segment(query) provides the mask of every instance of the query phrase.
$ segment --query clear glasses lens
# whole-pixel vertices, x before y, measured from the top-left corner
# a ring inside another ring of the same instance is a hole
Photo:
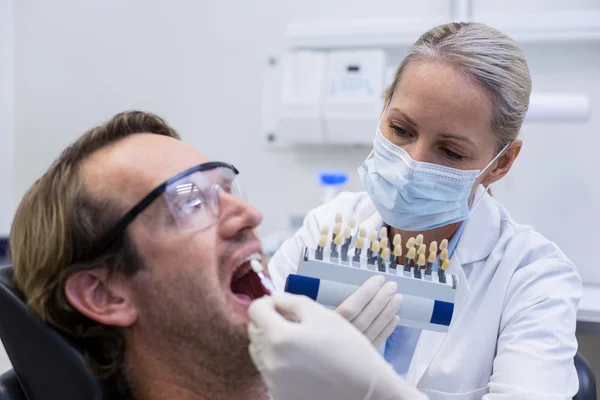
[[[245,200],[246,196],[242,186],[237,176],[231,169],[224,167],[219,167],[205,171],[197,171],[172,183],[167,187],[163,196],[178,228],[184,230],[199,230],[204,229],[216,223],[220,214],[220,199],[222,192]]]

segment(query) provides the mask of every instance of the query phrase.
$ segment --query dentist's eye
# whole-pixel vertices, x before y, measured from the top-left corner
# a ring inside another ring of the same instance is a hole
[[[457,161],[463,160],[464,156],[447,148],[441,148],[441,150],[446,157],[452,160],[459,160]]]
[[[390,124],[389,127],[393,130],[396,135],[400,137],[404,137],[409,136],[409,133],[404,129],[396,125],[392,124]]]

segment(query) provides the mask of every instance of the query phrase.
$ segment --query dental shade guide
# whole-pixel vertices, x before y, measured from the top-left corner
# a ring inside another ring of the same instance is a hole
[[[382,237],[384,238],[381,238],[379,242],[380,242],[380,247],[381,251],[385,248],[387,248],[389,243],[389,239],[386,237]]]
[[[439,250],[442,250],[447,249],[448,245],[448,241],[447,239],[443,239],[440,244],[439,246]]]
[[[411,272],[412,262],[416,256],[416,250],[414,247],[415,241],[415,237],[411,237],[407,240],[406,244],[406,248],[407,252],[405,256],[403,266],[404,264],[404,274],[405,276],[409,276]]]
[[[455,276],[448,273],[450,262],[448,258],[447,241],[440,242],[438,251],[438,243],[432,242],[424,245],[422,235],[407,239],[404,247],[400,235],[395,235],[390,244],[387,229],[369,232],[363,228],[357,230],[355,222],[350,221],[345,229],[341,226],[341,218],[338,218],[332,231],[324,228],[316,250],[304,248],[296,274],[289,274],[286,284],[286,292],[309,296],[321,304],[333,307],[339,306],[347,297],[351,295],[367,280],[374,275],[383,275],[386,280],[398,283],[398,293],[403,295],[404,301],[399,313],[401,325],[446,333],[452,318],[458,280]],[[331,251],[328,243],[333,236]],[[438,274],[433,273],[438,265]],[[349,233],[351,241],[347,246]]]
[[[418,234],[415,240],[415,247],[419,248],[423,243],[424,239],[424,236],[422,234]]]
[[[379,272],[387,272],[386,264],[389,260],[390,252],[389,248],[385,247],[381,252],[381,256],[379,257],[377,261],[378,267]]]
[[[410,237],[406,243],[406,246],[408,252],[410,249],[415,247],[415,239],[414,237]]]
[[[428,259],[426,265],[425,274],[424,272],[425,279],[431,281],[432,279],[432,272],[433,266],[436,261],[436,253],[435,251],[431,251]]]
[[[375,268],[375,264],[377,260],[379,257],[380,243],[376,240],[371,243],[370,252],[371,250],[371,257],[369,257],[367,261],[367,265],[369,269],[373,269]]]
[[[331,247],[331,251],[333,251],[335,245],[334,243],[336,238],[340,235],[341,231],[341,222],[336,222],[333,229],[332,234],[332,240]]]
[[[409,277],[411,276],[411,271],[413,262],[416,256],[416,251],[414,247],[410,248],[405,256],[404,261],[404,276]]]
[[[352,261],[352,266],[356,267],[360,267],[362,250],[363,251],[365,238],[363,237],[359,237],[357,241],[357,243]]]
[[[350,227],[346,227],[344,230],[343,235],[343,243],[341,247],[341,258],[343,263],[348,264],[348,252],[351,241],[352,240],[351,229]]]
[[[442,264],[442,263],[449,258],[449,254],[447,249],[443,249],[440,253],[439,257],[439,261],[438,262],[440,268]]]
[[[424,270],[426,262],[424,254],[419,254],[418,257],[414,270],[414,277],[417,279],[421,279],[422,275],[422,270]]]
[[[344,240],[344,239],[343,235],[339,234],[338,234],[332,244],[332,248],[330,256],[332,261],[338,262],[337,261],[339,257],[340,246],[341,246]]]
[[[371,244],[377,240],[377,232],[375,231],[373,231],[368,234],[369,245],[367,251],[367,259],[370,259],[372,256]]]
[[[437,253],[438,249],[438,246],[437,241],[432,241],[430,244],[429,249],[430,253]]]
[[[365,238],[367,237],[367,233],[365,228],[361,228],[359,231],[359,233],[358,237],[361,238]]]
[[[379,238],[380,242],[383,238],[388,238],[387,228],[385,226],[381,228],[380,227],[379,234]]]
[[[323,225],[320,232],[322,237],[323,235],[327,236],[329,233],[329,226],[327,225]]]
[[[346,228],[345,232],[347,232],[346,239],[346,243],[349,247],[351,245],[352,239],[352,232],[356,227],[356,219],[352,218],[349,223],[347,228]]]
[[[447,248],[446,248],[441,251],[441,252],[439,260],[438,275],[438,280],[441,282],[445,283],[446,281],[445,271],[449,268],[450,264],[450,260],[448,258],[448,252]]]
[[[402,248],[400,243],[399,243],[394,246],[394,250],[390,261],[390,273],[397,274],[397,266],[401,256],[402,256]]]
[[[440,282],[445,283],[446,283],[446,271],[449,269],[450,265],[450,260],[446,259],[442,264],[441,268],[438,270],[439,280]]]
[[[315,252],[315,258],[319,260],[323,260],[323,253],[327,243],[327,234],[325,234],[320,237],[317,248]]]

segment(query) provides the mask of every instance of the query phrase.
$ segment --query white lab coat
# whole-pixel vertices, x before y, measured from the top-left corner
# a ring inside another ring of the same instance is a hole
[[[464,231],[453,255],[449,273],[459,276],[454,315],[448,334],[422,330],[406,379],[434,399],[482,399],[489,400],[512,399],[571,399],[578,390],[578,380],[573,360],[577,349],[575,333],[577,307],[582,293],[581,280],[573,264],[556,245],[529,227],[515,223],[505,208],[486,193],[465,225]],[[296,271],[302,246],[316,247],[322,224],[332,226],[336,213],[342,213],[345,222],[355,217],[360,227],[369,231],[378,229],[383,222],[366,192],[341,194],[332,201],[309,212],[301,229],[281,247],[269,262],[269,271],[277,287],[283,288],[288,274]]]

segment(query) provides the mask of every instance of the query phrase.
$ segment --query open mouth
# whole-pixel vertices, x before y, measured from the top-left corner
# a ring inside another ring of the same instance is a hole
[[[260,254],[256,253],[247,257],[244,261],[235,271],[232,277],[231,284],[231,289],[233,296],[243,303],[249,303],[254,300],[270,294],[263,286],[258,275],[251,269],[250,261],[254,259],[260,260],[262,258]]]

